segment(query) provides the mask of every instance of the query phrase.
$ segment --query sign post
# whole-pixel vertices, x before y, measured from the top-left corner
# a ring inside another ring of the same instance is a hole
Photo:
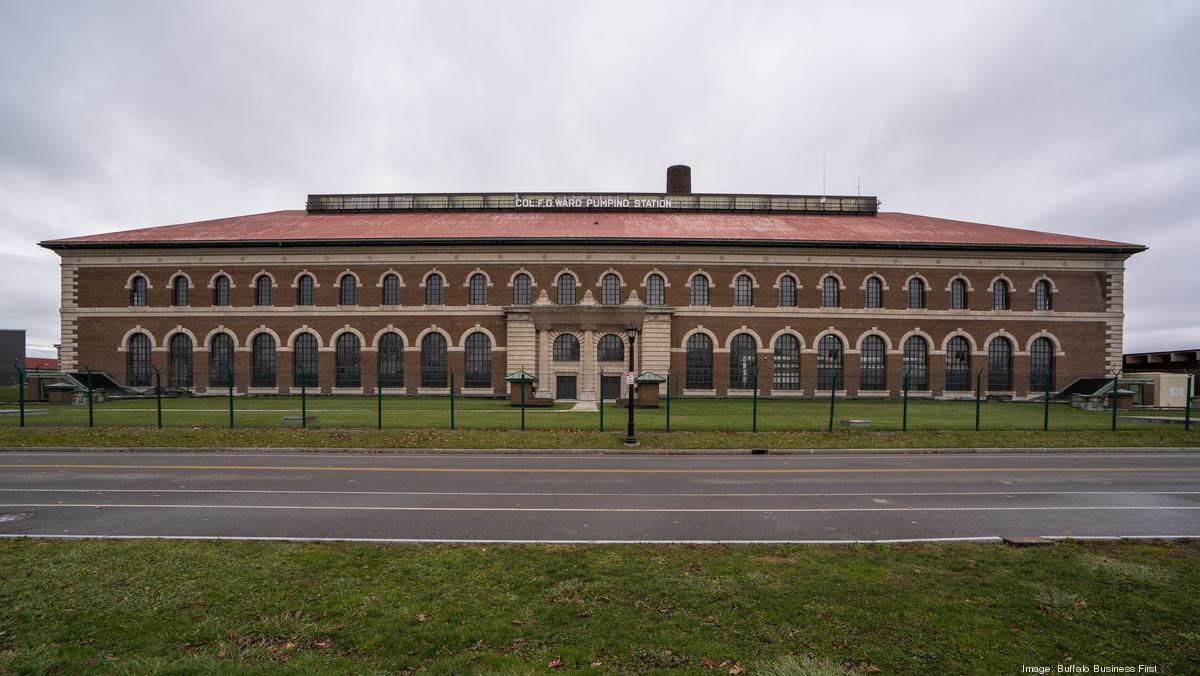
[[[520,402],[521,424],[521,431],[525,431],[526,427],[525,412],[526,390],[526,382],[522,380],[518,383],[520,386]]]
[[[756,365],[753,372],[753,380],[754,378],[752,397],[752,432],[757,432],[757,413],[758,391],[758,369]]]
[[[982,368],[976,373],[975,394],[975,430],[976,432],[980,431],[980,414],[981,392],[981,377],[983,370]]]
[[[905,368],[903,376],[903,394],[902,417],[902,431],[907,432],[909,388],[909,370]]]
[[[450,429],[451,431],[455,430],[455,397],[454,393],[455,385],[455,374],[452,368],[449,375],[450,417]]]
[[[229,428],[234,429],[234,383],[233,370],[231,365],[226,366],[227,375],[228,397],[229,419]]]
[[[19,427],[25,427],[25,387],[27,370],[22,368],[14,362],[14,367],[18,373],[19,405]]]
[[[598,402],[599,410],[599,431],[605,432],[604,413],[603,378],[604,377],[602,369],[599,373],[599,382],[600,382]]]
[[[91,368],[86,365],[85,364],[85,368],[87,372],[87,378],[86,382],[87,386],[88,402],[88,426],[93,428],[94,424],[93,391],[93,380]]]
[[[832,381],[830,393],[830,408],[828,426],[827,431],[831,433],[833,430],[833,426],[835,407],[835,398],[838,381],[840,373],[835,371]]]
[[[1111,431],[1116,431],[1117,429],[1118,396],[1119,388],[1119,376],[1122,370],[1119,370],[1114,373],[1112,393],[1111,397],[1112,401],[1111,412]]]
[[[377,355],[376,364],[377,368],[376,391],[377,415],[377,430],[382,430],[382,379],[381,360],[378,359],[378,352]]]
[[[1185,423],[1185,432],[1190,430],[1190,421],[1191,399],[1194,395],[1194,386],[1195,374],[1189,374],[1188,377],[1187,391],[1185,393]]]
[[[156,403],[157,425],[158,429],[162,429],[163,425],[162,420],[161,389],[161,371],[160,367],[154,366],[155,376],[155,389]]]
[[[669,368],[667,373],[666,394],[666,402],[665,431],[670,433],[671,396],[671,386],[672,374]]]

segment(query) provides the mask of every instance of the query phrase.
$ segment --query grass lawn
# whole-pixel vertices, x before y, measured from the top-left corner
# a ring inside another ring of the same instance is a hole
[[[396,546],[353,544],[235,543],[142,540],[121,542],[7,540],[0,547],[0,671],[82,673],[105,671],[141,673],[281,670],[298,673],[399,672],[421,669],[432,673],[609,671],[631,673],[659,672],[780,674],[869,673],[1019,673],[1021,665],[1157,664],[1160,673],[1186,673],[1200,662],[1200,542],[1097,542],[1019,549],[999,545],[807,546]]]

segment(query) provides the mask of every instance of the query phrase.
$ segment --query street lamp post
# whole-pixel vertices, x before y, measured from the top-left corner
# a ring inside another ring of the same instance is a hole
[[[627,431],[627,435],[624,441],[625,445],[635,445],[638,443],[635,435],[634,410],[634,406],[635,386],[632,377],[627,386],[627,406],[628,410]],[[627,327],[626,331],[629,342],[629,373],[633,374],[635,367],[635,343],[638,333],[638,329],[635,325],[631,324]]]

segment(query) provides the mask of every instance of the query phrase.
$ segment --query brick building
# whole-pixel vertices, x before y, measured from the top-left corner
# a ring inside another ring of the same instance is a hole
[[[445,394],[453,372],[456,390],[467,395],[502,395],[505,374],[522,370],[538,375],[538,395],[580,400],[613,395],[628,359],[627,326],[638,328],[637,370],[672,375],[675,396],[748,396],[756,384],[762,396],[896,396],[907,372],[912,396],[971,397],[979,370],[986,394],[1022,398],[1121,366],[1124,261],[1143,246],[876,210],[875,197],[694,194],[687,167],[670,168],[666,193],[595,194],[589,193],[310,195],[305,210],[283,211],[42,242],[62,258],[62,366],[67,372],[87,365],[134,389],[152,385],[152,366],[163,367],[164,383],[194,391],[224,393],[231,376],[238,393],[294,393],[301,379],[321,393],[374,393],[378,381],[389,394]]]

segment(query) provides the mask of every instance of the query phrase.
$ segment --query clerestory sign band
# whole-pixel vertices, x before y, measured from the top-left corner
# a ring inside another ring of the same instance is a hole
[[[668,198],[630,198],[626,196],[612,195],[555,195],[547,197],[529,198],[514,194],[514,207],[519,208],[556,208],[579,209],[602,208],[637,209],[668,209],[672,207],[672,201]]]

